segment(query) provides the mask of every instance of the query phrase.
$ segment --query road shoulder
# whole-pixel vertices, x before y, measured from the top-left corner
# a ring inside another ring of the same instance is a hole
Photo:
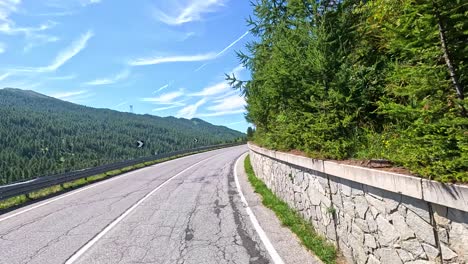
[[[322,263],[321,261],[302,245],[300,241],[295,234],[291,232],[288,228],[284,227],[276,216],[274,212],[262,205],[262,199],[259,195],[255,193],[251,185],[248,181],[244,166],[244,160],[248,153],[244,153],[237,164],[237,175],[241,189],[249,206],[256,217],[260,225],[265,232],[274,247],[285,263],[311,263],[315,264]]]

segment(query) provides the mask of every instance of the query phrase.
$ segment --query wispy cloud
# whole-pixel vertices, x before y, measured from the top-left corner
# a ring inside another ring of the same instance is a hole
[[[117,108],[127,104],[129,103],[126,101],[124,101],[114,106],[114,108]]]
[[[80,90],[78,91],[73,91],[61,92],[50,95],[51,96],[61,100],[67,101],[75,103],[82,103],[89,102],[91,98],[95,96],[95,94],[90,92],[86,90]]]
[[[247,35],[248,35],[249,31],[246,32],[241,36],[237,39],[231,43],[225,48],[217,54],[216,55],[217,57],[222,55],[223,54],[237,43],[241,40]]]
[[[221,56],[228,50],[231,48],[238,42],[248,34],[248,31],[240,37],[226,47],[218,53],[213,52],[202,54],[190,55],[164,56],[143,57],[131,60],[127,63],[131,66],[137,66],[152,65],[164,63],[181,62],[190,62],[207,61],[215,59]],[[204,64],[194,71],[197,71],[207,65]]]
[[[229,84],[225,81],[223,81],[210,86],[206,87],[200,91],[195,93],[189,94],[192,96],[210,96],[214,95],[219,94],[226,91],[230,89],[230,88]]]
[[[239,124],[246,122],[244,121],[237,121],[239,122],[234,122],[226,124],[225,125],[227,126]]]
[[[31,48],[51,42],[57,41],[59,39],[54,36],[49,36],[39,32],[45,31],[57,25],[57,22],[51,21],[47,21],[37,26],[20,26],[16,25],[15,21],[10,17],[13,13],[18,13],[20,9],[21,0],[0,0],[0,33],[10,35],[24,35],[27,41],[27,44],[24,49],[25,52],[29,51]],[[23,9],[21,12],[24,13]]]
[[[237,95],[226,97],[218,100],[212,101],[216,104],[205,108],[207,110],[212,112],[198,114],[197,116],[202,117],[209,117],[229,115],[243,113],[245,112],[245,107],[246,103],[244,97]]]
[[[46,0],[48,1],[42,0],[44,1],[46,6],[54,8],[54,9],[71,10],[75,11],[76,8],[81,7],[86,7],[90,5],[97,4],[103,2],[100,0],[66,0],[68,1],[60,0]]]
[[[189,119],[193,118],[196,114],[199,107],[206,103],[207,99],[206,98],[202,98],[202,99],[196,102],[195,104],[189,105],[183,108],[177,112],[177,116],[180,117],[188,118]]]
[[[12,73],[5,73],[1,75],[0,76],[0,81],[2,81],[9,77],[11,74]]]
[[[115,75],[110,77],[98,79],[87,82],[84,83],[84,85],[92,86],[105,85],[113,84],[126,79],[130,76],[130,71],[128,70],[123,70]]]
[[[86,47],[89,40],[93,35],[93,31],[88,31],[83,34],[69,46],[60,52],[56,57],[52,63],[47,66],[39,67],[33,67],[16,69],[15,71],[22,72],[34,72],[38,73],[49,72],[55,71],[68,61],[75,56]]]
[[[208,65],[208,63],[205,63],[203,64],[196,69],[195,70],[194,72],[197,72],[204,68],[204,67]]]
[[[43,17],[60,17],[72,15],[75,13],[71,11],[63,11],[61,12],[55,12],[45,13],[31,14],[32,16]]]
[[[147,102],[151,102],[156,104],[165,105],[182,105],[182,101],[176,101],[174,100],[180,97],[184,94],[183,90],[178,90],[180,91],[176,91],[163,94],[159,96],[146,98],[142,98],[141,101]]]
[[[56,42],[60,40],[61,39],[55,36],[54,36],[39,34],[33,34],[29,36],[27,42],[28,42],[24,48],[23,49],[24,52],[28,52],[35,47],[43,45],[50,43]]]
[[[11,14],[15,13],[19,11],[19,7],[21,4],[21,0],[0,0],[0,33],[6,34],[10,35],[21,34],[29,35],[35,32],[47,30],[56,24],[56,23],[52,21],[48,21],[38,26],[32,27],[25,27],[17,26],[15,22],[10,18]]]
[[[243,113],[246,111],[243,109],[237,109],[235,110],[224,111],[209,113],[202,113],[197,115],[197,116],[202,117],[210,117],[221,116],[237,114]]]
[[[101,3],[101,0],[80,0],[81,5],[83,6],[87,6],[89,5]]]
[[[183,104],[179,105],[173,105],[165,107],[161,107],[153,109],[152,111],[154,111],[154,112],[167,110],[180,107],[184,106],[186,104]]]
[[[84,34],[83,34],[68,47],[58,54],[54,61],[50,65],[45,67],[44,70],[47,71],[54,71],[60,67],[76,55],[81,51],[87,46],[87,43],[90,38],[94,36],[92,31],[88,31]]]
[[[230,92],[231,88],[229,84],[226,80],[224,80],[212,85],[204,88],[200,91],[195,93],[189,94],[192,96],[210,96],[217,95],[222,93],[226,94],[226,92]],[[228,74],[232,75],[233,74],[237,76],[241,73],[240,72],[244,70],[243,66],[241,65],[240,65],[235,68]]]
[[[241,72],[245,70],[244,66],[241,64],[237,66],[230,72],[230,75],[234,74],[234,75],[238,77],[239,76]]]
[[[10,14],[17,11],[18,7],[21,3],[21,0],[0,0],[0,21],[5,22],[10,22],[9,17]]]
[[[216,57],[218,57],[222,55],[228,50],[231,48],[241,40],[247,35],[248,35],[249,31],[247,31],[241,36],[237,39],[231,43],[225,48],[221,51],[216,54]],[[208,65],[208,63],[204,63],[193,72],[197,72],[199,71]],[[241,64],[240,67],[242,67]]]
[[[172,83],[171,81],[170,83],[168,83],[162,86],[152,93],[156,93],[161,91],[169,87]]]
[[[88,92],[87,90],[82,90],[78,91],[75,91],[61,92],[50,95],[58,99],[65,99],[73,97],[84,94]]]
[[[3,34],[11,35],[22,34],[29,35],[35,32],[45,31],[46,30],[51,28],[57,24],[56,22],[50,21],[47,22],[35,27],[19,27],[15,25],[15,23],[7,18],[9,20],[3,21],[4,22],[0,24],[0,33],[5,33]],[[2,21],[1,18],[0,21]]]
[[[171,25],[181,25],[189,22],[202,20],[202,15],[207,13],[214,12],[220,7],[224,5],[224,0],[188,0],[184,3],[180,3],[180,1],[171,1],[173,5],[167,6],[164,8],[168,11],[163,11],[157,8],[154,12],[154,16],[160,21],[166,24]]]
[[[206,108],[209,110],[222,112],[227,111],[237,110],[240,109],[244,109],[244,108],[246,104],[244,97],[237,95],[233,95],[235,96],[232,96],[217,100],[213,101],[217,104]]]
[[[6,47],[7,47],[5,43],[0,42],[0,54],[4,53],[6,51]]]
[[[8,72],[7,74],[3,74],[0,79],[0,87],[5,87],[18,88],[32,90],[42,85],[42,83],[38,81],[32,80],[22,79],[14,80],[16,79],[4,81],[2,80],[6,79],[12,75]]]
[[[164,63],[177,62],[190,62],[203,61],[210,60],[216,58],[216,54],[214,53],[205,53],[207,54],[189,55],[174,56],[164,57],[154,57],[140,58],[129,61],[129,65],[134,66],[152,65]]]
[[[57,76],[48,77],[47,79],[50,80],[55,80],[59,81],[64,80],[68,80],[75,79],[77,76],[74,74],[71,75]]]

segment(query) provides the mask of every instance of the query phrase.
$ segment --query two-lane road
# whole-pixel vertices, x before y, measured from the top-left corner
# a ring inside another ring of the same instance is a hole
[[[16,210],[0,216],[0,263],[172,263],[271,263],[270,257],[246,214],[236,188],[233,172],[233,167],[237,158],[248,149],[244,145],[194,155],[163,163],[129,173],[35,204]]]

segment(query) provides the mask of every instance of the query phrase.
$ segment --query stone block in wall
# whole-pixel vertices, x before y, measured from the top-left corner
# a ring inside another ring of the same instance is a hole
[[[379,214],[385,214],[386,212],[386,207],[385,203],[381,197],[374,195],[371,193],[367,193],[366,192],[365,197],[371,208],[372,211],[373,209],[373,215],[376,216]]]
[[[340,246],[341,252],[344,258],[350,263],[354,263],[353,249],[349,246],[346,244],[340,244]]]
[[[380,248],[375,251],[376,256],[378,256],[382,264],[401,264],[403,263],[395,248]]]
[[[367,254],[364,247],[363,242],[362,242],[352,234],[351,234],[348,239],[353,250],[352,252],[354,261],[359,264],[362,263],[362,264],[366,263],[367,259]]]
[[[408,210],[407,215],[406,222],[407,224],[415,234],[417,238],[426,243],[435,246],[436,244],[433,227],[427,222],[424,220],[418,215],[411,210]]]
[[[373,233],[377,232],[378,228],[377,226],[376,217],[374,217],[371,211],[372,210],[368,210],[366,214],[366,218],[365,219],[367,224],[369,228],[369,232],[372,233]]]
[[[457,254],[453,251],[447,246],[445,244],[441,244],[442,258],[447,261],[453,260],[455,263],[459,261],[455,261],[458,259],[458,254]]]
[[[392,221],[395,228],[398,232],[402,241],[407,240],[413,238],[415,238],[415,234],[411,228],[410,228],[406,222],[404,217],[401,215],[397,213],[393,213],[393,214],[389,216]]]
[[[388,220],[383,217],[382,215],[378,215],[376,219],[378,230],[378,241],[380,245],[387,246],[393,246],[398,239],[399,239],[399,236],[397,231],[392,224],[390,224]]]
[[[375,239],[373,235],[367,234],[365,234],[364,243],[365,246],[370,249],[375,249],[377,248],[377,244]]]
[[[402,261],[405,263],[411,262],[415,259],[414,258],[410,253],[405,250],[401,249],[396,249],[397,253]]]
[[[319,206],[321,202],[321,194],[318,192],[317,187],[318,183],[316,183],[315,178],[311,178],[309,182],[309,186],[307,190],[307,196],[309,197],[310,203],[314,206]]]
[[[402,195],[398,193],[395,193],[386,191],[386,192],[382,193],[384,194],[384,200],[386,211],[387,214],[391,214],[396,211],[398,210],[398,208],[402,201]]]
[[[371,230],[371,228],[369,226],[368,222],[364,219],[359,218],[355,218],[354,220],[354,224],[358,226],[363,232],[368,233],[374,232],[377,230],[375,229]]]
[[[363,245],[364,243],[364,231],[358,226],[354,223],[352,225],[351,231],[351,235],[353,235],[359,245]]]
[[[422,219],[428,223],[430,223],[430,217],[429,212],[428,203],[422,200],[421,200],[406,196],[402,196],[402,204],[408,209],[417,215]]]
[[[416,259],[427,259],[427,258],[426,254],[420,242],[416,239],[410,239],[412,240],[407,240],[402,242],[401,244],[401,248],[402,248],[406,251],[412,254],[412,256]]]
[[[330,212],[329,211],[329,206],[328,208],[325,204],[321,203],[319,209],[320,207],[321,216],[322,220],[322,224],[326,227],[329,225],[333,224],[332,221],[332,216]]]
[[[439,262],[440,258],[439,257],[440,253],[438,248],[435,248],[435,247],[425,243],[422,243],[422,246],[429,260],[435,262]]]
[[[369,206],[367,201],[365,197],[360,195],[361,196],[355,196],[353,199],[354,205],[355,203],[355,208],[356,216],[362,219],[365,219],[365,216],[368,209],[369,211]]]
[[[381,262],[373,255],[369,255],[367,262],[367,264],[380,264]]]
[[[339,239],[340,245],[349,245],[348,236],[349,235],[347,226],[338,224],[337,227],[337,235]]]

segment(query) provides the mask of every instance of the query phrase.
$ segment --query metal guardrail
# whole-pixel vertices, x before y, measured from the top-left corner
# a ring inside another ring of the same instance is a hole
[[[80,170],[53,175],[40,177],[27,181],[0,186],[0,200],[6,199],[20,195],[28,194],[35,191],[45,188],[66,183],[88,177],[131,166],[142,163],[194,152],[198,152],[212,149],[216,149],[240,145],[246,143],[231,143],[229,144],[216,145],[200,147],[192,149],[178,151],[160,154],[148,157],[144,157],[136,159],[123,161]]]

